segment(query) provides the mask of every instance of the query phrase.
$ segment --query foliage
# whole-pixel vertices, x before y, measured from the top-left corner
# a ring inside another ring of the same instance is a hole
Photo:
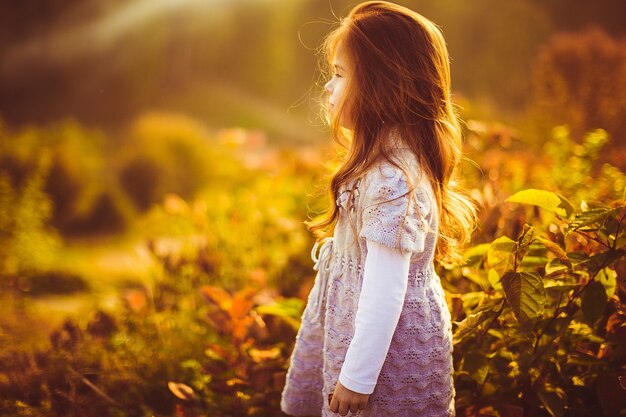
[[[154,265],[139,287],[130,288],[123,293],[123,310],[108,311],[100,310],[87,320],[68,320],[52,334],[49,348],[28,353],[9,350],[1,354],[0,381],[0,414],[105,416],[192,415],[209,411],[214,415],[258,415],[275,416],[284,377],[285,361],[294,338],[303,304],[300,298],[283,298],[280,293],[302,296],[309,290],[312,277],[306,246],[312,244],[303,224],[295,220],[306,216],[306,186],[315,174],[307,152],[268,151],[254,134],[233,130],[223,130],[218,136],[215,152],[225,152],[215,159],[212,168],[221,181],[208,182],[195,199],[188,202],[175,193],[166,194],[162,204],[154,206],[135,227],[146,239],[146,247]],[[19,291],[12,296],[25,299],[32,294]]]
[[[113,314],[97,310],[86,323],[69,319],[50,335],[50,348],[30,353],[9,350],[0,355],[0,414],[30,415],[133,416],[171,416],[175,408],[178,415],[232,416],[237,415],[275,416],[284,380],[284,365],[289,353],[290,343],[294,338],[303,305],[300,299],[279,299],[273,290],[265,289],[262,282],[245,286],[232,294],[218,286],[198,283],[190,269],[193,264],[199,271],[205,261],[202,251],[186,262],[171,262],[180,252],[172,248],[165,251],[155,242],[148,244],[152,254],[160,263],[152,272],[153,280],[124,294],[124,309]]]
[[[0,196],[0,277],[9,277],[16,278],[20,275],[34,270],[48,268],[54,251],[62,242],[58,233],[47,224],[52,215],[53,203],[44,190],[44,182],[51,165],[51,156],[49,152],[40,152],[35,155],[28,153],[28,147],[18,148],[4,138],[4,131],[0,131]],[[11,166],[20,167],[13,171],[9,170]],[[0,281],[0,288],[5,284]],[[26,167],[25,159],[30,166]],[[18,171],[20,175],[12,175]]]
[[[605,129],[597,129],[584,135],[580,143],[572,140],[568,126],[563,125],[555,127],[552,131],[552,138],[544,144],[543,149],[550,160],[550,170],[546,173],[553,189],[575,200],[599,201],[617,199],[622,196],[626,187],[626,175],[614,166],[608,163],[599,163],[601,155],[611,151],[611,141]]]
[[[47,347],[27,352],[9,348],[0,352],[0,414],[27,416],[277,416],[280,394],[305,300],[314,278],[308,249],[313,243],[301,220],[324,203],[306,192],[320,179],[324,150],[268,148],[260,134],[233,128],[209,134],[193,120],[159,114],[143,117],[134,126],[129,145],[114,156],[121,168],[150,143],[162,142],[145,153],[170,176],[169,184],[182,183],[185,175],[198,175],[205,140],[210,142],[211,167],[206,167],[207,180],[186,197],[163,188],[164,196],[135,221],[131,230],[145,239],[146,272],[120,293],[118,308],[97,308],[92,315],[69,319],[51,333]],[[529,148],[512,128],[473,121],[468,124],[468,153],[479,169],[464,173],[482,204],[481,225],[462,267],[439,271],[452,310],[458,415],[473,416],[564,416],[617,415],[623,409],[620,380],[624,375],[625,336],[626,216],[624,173],[607,164],[598,167],[598,158],[609,138],[602,130],[593,131],[577,146],[565,126],[557,127],[541,149]],[[57,291],[80,287],[70,276],[59,278],[52,270],[30,274],[35,292],[50,292],[56,278]],[[8,295],[27,307],[30,294],[17,288],[8,288]],[[170,156],[177,137],[186,151]],[[178,171],[177,163],[195,165]],[[20,213],[3,214],[4,219]]]
[[[306,216],[306,195],[303,191],[311,183],[312,171],[299,161],[307,155],[298,156],[289,151],[268,154],[263,167],[250,169],[240,165],[237,173],[207,185],[200,191],[195,199],[189,203],[176,194],[167,194],[162,205],[155,205],[135,226],[137,231],[151,240],[155,252],[159,253],[168,269],[172,271],[185,271],[184,277],[194,277],[194,285],[209,283],[234,291],[243,287],[252,281],[260,285],[268,285],[286,295],[298,295],[303,278],[311,275],[307,248],[313,243],[302,221],[296,221]],[[231,165],[233,160],[216,159],[216,165],[222,164]]]
[[[115,171],[119,172],[119,182],[139,211],[143,211],[161,200],[166,193],[176,193],[187,199],[193,197],[197,191],[210,182],[218,183],[225,177],[229,178],[233,176],[232,158],[219,147],[216,138],[200,123],[189,117],[161,112],[152,112],[140,116],[131,125],[114,162]]]
[[[626,203],[622,200],[609,206],[584,204],[576,211],[569,202],[555,194],[548,191],[528,189],[511,196],[507,201],[539,206],[547,216],[540,216],[547,228],[537,228],[527,224],[515,240],[502,235],[487,246],[468,250],[471,256],[462,271],[463,277],[473,282],[477,290],[455,296],[459,307],[458,315],[466,317],[456,322],[454,336],[458,408],[467,409],[466,415],[549,415],[553,416],[602,414],[615,415],[626,411],[626,405],[618,377],[626,370],[619,367],[626,361],[626,284],[624,280],[626,255]]]
[[[474,243],[486,243],[501,235],[516,236],[521,232],[523,225],[522,219],[530,209],[525,207],[501,204],[507,197],[526,188],[544,189],[561,196],[565,195],[574,201],[586,200],[592,202],[614,201],[622,198],[626,189],[626,175],[618,168],[606,162],[601,162],[600,157],[607,152],[606,147],[612,140],[603,129],[588,132],[579,144],[571,137],[569,129],[565,124],[553,128],[550,135],[543,139],[541,146],[530,146],[525,138],[520,137],[520,132],[511,127],[474,120],[468,120],[467,142],[464,152],[475,164],[463,166],[464,174],[475,198],[481,203],[480,220],[481,227],[473,237]]]
[[[27,127],[14,131],[7,129],[0,122],[0,161],[0,171],[11,180],[16,193],[25,188],[24,181],[38,170],[39,160],[46,159],[46,170],[39,172],[42,191],[50,201],[49,213],[46,218],[46,225],[53,227],[66,236],[79,233],[92,232],[118,232],[123,230],[133,213],[124,196],[115,186],[115,181],[108,169],[105,157],[104,138],[100,132],[86,129],[71,119],[54,123],[44,127]]]
[[[202,356],[205,331],[198,323],[199,319],[192,308],[154,310],[146,303],[139,303],[137,294],[133,294],[125,308],[114,315],[98,310],[82,323],[74,319],[68,319],[50,335],[49,348],[34,352],[4,351],[0,355],[0,415],[36,415],[39,411],[46,415],[69,416],[78,415],[87,417],[168,415],[174,407],[174,397],[169,394],[165,381],[187,375],[186,360]]]

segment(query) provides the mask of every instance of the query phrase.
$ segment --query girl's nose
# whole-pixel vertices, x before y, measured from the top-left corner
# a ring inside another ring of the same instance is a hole
[[[332,88],[331,90],[332,84],[331,86],[332,80],[329,81],[325,84],[324,88],[328,93],[332,93]]]

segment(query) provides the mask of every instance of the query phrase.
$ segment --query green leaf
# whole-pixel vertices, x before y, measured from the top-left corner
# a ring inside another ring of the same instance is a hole
[[[567,396],[565,392],[562,388],[553,386],[546,384],[538,393],[540,400],[552,417],[560,417],[564,415],[566,410],[565,408],[567,404]]]
[[[488,374],[489,370],[489,364],[487,359],[485,355],[481,352],[468,352],[463,358],[462,369],[468,372],[472,378],[478,383],[476,384],[482,385],[486,378]]]
[[[622,233],[621,232],[619,236],[618,234],[616,241],[615,242],[615,246],[617,249],[622,248],[626,245],[626,234]]]
[[[486,321],[493,317],[500,309],[504,300],[503,298],[493,298],[485,295],[481,300],[479,304],[465,319],[460,322],[453,321],[458,326],[453,335],[453,343],[456,344],[460,342],[475,331]]]
[[[575,276],[574,270],[568,268],[565,264],[564,266],[559,259],[555,257],[548,262],[545,266],[545,276],[555,278],[571,276]],[[574,267],[577,261],[573,259],[568,255],[568,256]]]
[[[603,231],[608,235],[610,239],[609,243],[613,245],[614,239],[615,241],[616,234],[621,227],[620,223],[616,217],[621,210],[621,206],[620,208],[614,209],[610,212],[608,216],[602,225],[603,227]]]
[[[304,304],[302,300],[298,298],[288,298],[268,304],[260,305],[256,307],[256,311],[260,314],[277,315],[275,316],[287,317],[300,318],[302,312],[303,304]]]
[[[299,328],[304,303],[301,299],[295,298],[288,298],[286,299],[277,301],[270,304],[260,305],[255,308],[256,312],[260,314],[272,315],[280,317],[284,320],[296,330]]]
[[[560,201],[560,207],[562,207],[565,211],[567,218],[569,218],[575,211],[574,207],[573,206],[567,198],[566,198],[562,195],[558,193],[554,193],[559,197]]]
[[[466,309],[473,305],[478,305],[485,297],[485,291],[468,291],[470,292],[462,293],[460,296],[463,301],[463,308]]]
[[[541,276],[534,272],[507,272],[501,280],[507,301],[519,322],[525,322],[539,316],[543,313],[545,304],[546,296]]]
[[[593,323],[603,315],[607,305],[607,300],[606,291],[603,285],[597,281],[592,281],[587,287],[583,293],[581,305],[584,317],[591,323]]]
[[[468,336],[475,332],[480,326],[484,322],[489,319],[492,315],[487,311],[483,311],[478,313],[467,316],[463,321],[459,322],[453,322],[458,325],[458,326],[453,336],[453,344],[457,344],[464,340]]]
[[[588,257],[576,264],[576,266],[580,266],[585,265],[589,272],[589,273],[594,274],[603,267],[612,265],[615,261],[622,260],[622,258],[626,257],[626,250],[620,250],[609,250],[605,252],[600,252]]]
[[[617,275],[616,271],[607,267],[601,270],[600,270],[597,276],[597,280],[602,284],[606,291],[607,299],[611,298],[615,292],[617,279]]]
[[[484,271],[480,270],[475,270],[472,268],[462,268],[462,273],[464,277],[478,285],[484,290],[489,288],[489,282],[484,275]]]
[[[594,228],[602,227],[608,218],[616,215],[623,209],[620,207],[613,209],[607,207],[601,206],[599,207],[594,207],[582,212],[577,213],[571,221],[568,227],[568,232],[584,228],[590,226],[594,226]]]
[[[598,360],[596,357],[590,356],[568,355],[566,360],[566,364],[570,365],[581,366],[588,368],[592,368],[593,366],[597,366]]]
[[[496,270],[492,268],[493,269],[489,269],[488,276],[489,283],[491,284],[492,288],[493,288],[498,291],[502,291],[503,290],[502,285],[500,281],[500,277]]]
[[[560,208],[561,200],[557,194],[548,191],[537,189],[527,189],[518,192],[504,200],[510,202],[526,204],[537,206],[559,215],[565,216],[567,214],[565,208]]]
[[[516,247],[516,242],[505,236],[503,236],[496,239],[491,243],[487,253],[487,260],[490,267],[495,269],[501,277],[506,272],[512,269],[514,262],[514,251]]]
[[[550,279],[544,279],[544,286],[545,290],[552,293],[567,292],[571,291],[573,289],[580,287],[582,284],[574,282],[572,279],[567,281]]]
[[[603,343],[604,339],[594,334],[593,330],[588,324],[572,320],[568,326],[569,332],[573,335],[575,335],[585,340],[595,343]]]
[[[466,261],[466,264],[473,264],[479,262],[490,247],[490,243],[484,243],[472,247],[467,249],[464,253],[464,257]]]
[[[491,328],[486,332],[490,335],[498,339],[502,340],[504,339],[504,335],[502,332],[492,328]]]
[[[519,259],[521,259],[525,256],[528,251],[529,247],[532,242],[534,233],[534,227],[524,223],[523,231],[518,239],[517,254]]]
[[[548,261],[547,257],[543,256],[534,256],[526,255],[519,264],[518,266],[528,269],[532,269],[534,270],[538,267],[544,268]]]

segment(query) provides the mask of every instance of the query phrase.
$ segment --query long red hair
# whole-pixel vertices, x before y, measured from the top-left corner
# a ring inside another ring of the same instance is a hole
[[[385,1],[367,1],[356,6],[325,39],[323,46],[324,60],[328,70],[332,70],[332,61],[340,44],[351,69],[342,103],[333,115],[325,108],[334,140],[345,148],[346,154],[342,163],[331,178],[328,191],[330,202],[327,210],[315,219],[304,223],[318,239],[332,235],[338,214],[335,203],[340,186],[359,177],[378,159],[384,158],[395,164],[386,147],[391,129],[397,132],[403,146],[411,149],[429,180],[436,195],[439,217],[439,236],[434,259],[443,264],[454,264],[462,261],[461,246],[468,242],[477,223],[476,206],[473,200],[457,181],[458,167],[462,157],[462,134],[458,116],[451,100],[449,56],[442,33],[434,23],[410,9]],[[343,128],[340,124],[341,114],[350,114],[350,130]]]

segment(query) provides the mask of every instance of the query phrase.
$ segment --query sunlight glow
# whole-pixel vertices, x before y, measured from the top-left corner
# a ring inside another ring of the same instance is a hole
[[[120,6],[107,14],[91,21],[28,40],[13,46],[4,53],[2,70],[5,76],[19,73],[21,68],[46,57],[49,62],[65,63],[69,59],[89,53],[97,53],[113,45],[122,37],[142,26],[166,15],[182,11],[194,17],[199,17],[206,20],[207,24],[220,20],[232,7],[252,0],[240,0],[236,2],[227,0],[138,0]]]

